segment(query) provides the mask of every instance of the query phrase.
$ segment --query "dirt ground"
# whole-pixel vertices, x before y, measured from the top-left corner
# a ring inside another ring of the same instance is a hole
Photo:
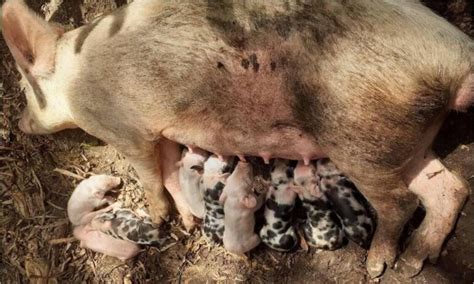
[[[15,283],[100,282],[128,283],[193,281],[198,282],[216,281],[322,283],[354,283],[369,282],[365,269],[366,251],[352,244],[333,252],[299,251],[289,254],[282,254],[260,246],[245,261],[228,255],[220,248],[209,248],[198,233],[187,234],[178,217],[174,217],[165,227],[174,240],[161,249],[147,248],[135,259],[126,263],[80,248],[72,235],[65,211],[68,198],[75,185],[82,179],[92,174],[105,173],[117,175],[125,179],[125,186],[120,197],[127,207],[136,208],[145,206],[142,190],[136,175],[125,159],[109,146],[79,130],[68,131],[46,136],[26,136],[20,132],[17,126],[20,112],[26,102],[17,83],[19,76],[4,41],[0,38],[0,96],[1,100],[0,153],[0,283]],[[437,265],[427,265],[421,274],[413,279],[403,279],[390,270],[379,281],[383,283],[472,283],[474,278],[474,203],[472,197],[466,204],[455,229],[448,241]],[[435,143],[435,150],[444,160],[448,167],[464,176],[474,189],[474,112],[450,115]],[[59,22],[70,28],[82,25],[100,15],[127,3],[127,0],[30,0],[30,6],[49,19]],[[474,35],[471,0],[425,1],[427,5],[469,34]]]

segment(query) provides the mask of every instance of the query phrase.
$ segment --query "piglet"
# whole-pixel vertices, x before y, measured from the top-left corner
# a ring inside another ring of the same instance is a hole
[[[225,228],[223,238],[223,243],[226,250],[236,254],[242,254],[256,247],[260,242],[259,236],[254,232],[255,222],[255,218],[254,213],[259,209],[262,204],[262,198],[258,199],[253,190],[253,179],[252,168],[250,164],[245,162],[240,161],[237,165],[232,174],[228,178],[219,201],[224,204],[224,212]]]
[[[208,156],[207,152],[198,148],[191,150],[185,149],[183,150],[181,159],[179,163],[179,184],[185,199],[193,215],[201,219],[205,217],[205,210],[204,201],[200,187],[200,182],[201,182],[204,164]]]
[[[103,175],[97,175],[89,178],[81,182],[75,189],[68,202],[68,216],[71,222],[75,227],[73,231],[74,236],[80,241],[80,246],[88,248],[94,251],[98,252],[124,260],[134,257],[138,253],[140,249],[138,245],[128,241],[116,239],[102,232],[97,230],[90,225],[91,221],[97,216],[119,207],[121,203],[115,203],[103,209],[93,211],[98,207],[110,204],[111,199],[105,196],[106,193],[120,184],[120,178]]]
[[[330,159],[324,158],[316,161],[316,172],[318,176],[320,190],[324,193],[332,205],[332,207],[342,222],[342,227],[346,237],[363,247],[367,248],[370,242],[374,227],[374,223],[368,211],[364,205],[368,203],[357,189],[353,183],[332,163]]]
[[[227,178],[230,174],[233,158],[220,158],[215,155],[211,155],[204,164],[204,170],[201,181],[201,185],[200,187],[202,192],[205,205],[205,215],[202,227],[203,234],[207,240],[218,244],[222,243],[224,228],[224,206],[219,201],[223,189]]]
[[[135,243],[145,245],[161,245],[168,239],[162,235],[157,225],[152,222],[150,217],[143,212],[139,216],[129,209],[125,208],[115,208],[110,212],[105,212],[95,217],[91,222],[91,227],[117,239],[126,240]]]
[[[292,215],[295,205],[296,195],[293,184],[294,166],[291,161],[276,159],[271,170],[271,185],[268,190],[265,203],[264,216],[265,222],[259,233],[262,242],[271,248],[280,251],[288,251],[294,248],[298,242],[298,238],[295,229],[292,225]]]
[[[304,165],[303,161],[299,161],[294,173],[295,190],[298,194],[306,214],[306,219],[303,228],[304,235],[308,244],[317,248],[328,250],[334,250],[340,247],[343,243],[343,233],[340,227],[339,221],[337,217],[331,209],[330,204],[325,195],[319,190],[315,164]]]
[[[105,205],[109,205],[113,200],[108,196],[104,196],[107,192],[119,186],[121,182],[120,177],[113,177],[105,175],[95,175],[81,182],[74,190],[68,202],[67,211],[70,222],[75,226],[80,225],[88,224],[98,212],[93,210]],[[112,208],[108,207],[106,211]],[[99,212],[104,212],[103,210]]]

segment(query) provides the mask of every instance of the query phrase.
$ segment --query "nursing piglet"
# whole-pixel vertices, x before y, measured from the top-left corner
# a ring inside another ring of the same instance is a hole
[[[202,226],[202,231],[205,238],[212,242],[221,244],[224,232],[224,206],[218,201],[221,195],[227,178],[230,174],[231,168],[232,158],[219,158],[215,155],[211,155],[204,164],[204,171],[201,182],[201,188],[203,195],[205,206],[205,215]]]
[[[296,194],[294,190],[293,181],[294,169],[295,165],[291,162],[287,160],[276,159],[271,170],[271,185],[267,194],[265,204],[264,215],[265,223],[259,233],[262,242],[271,248],[280,251],[288,251],[294,248],[298,242],[298,238],[292,223],[292,214],[295,206]]]
[[[316,172],[316,167],[312,164],[307,166],[300,160],[294,172],[294,180],[296,185],[295,189],[299,196],[306,214],[306,219],[303,228],[305,238],[309,245],[318,248],[328,250],[334,250],[342,246],[343,240],[343,233],[340,227],[339,221],[337,217],[333,212],[327,199],[323,193],[319,190]]]
[[[254,214],[262,205],[262,198],[258,198],[253,191],[253,176],[251,164],[241,161],[237,165],[233,172],[228,178],[219,201],[224,204],[224,213],[225,227],[223,239],[223,243],[226,250],[236,254],[244,254],[257,246],[260,242],[259,236],[254,232],[255,222],[255,218]]]
[[[179,163],[179,183],[184,197],[193,215],[202,219],[205,215],[205,210],[204,201],[200,187],[204,164],[208,156],[208,153],[198,148],[191,151],[184,149],[182,153],[182,157]]]
[[[362,195],[358,191],[354,184],[328,159],[326,158],[317,160],[316,172],[318,176],[320,190],[324,193],[332,205],[332,207],[342,222],[342,226],[345,236],[351,240],[364,247],[368,247],[374,230],[374,223],[369,213],[363,203],[367,203]]]

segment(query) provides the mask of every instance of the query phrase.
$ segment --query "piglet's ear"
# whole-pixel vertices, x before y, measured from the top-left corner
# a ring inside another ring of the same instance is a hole
[[[55,25],[50,24],[31,11],[22,0],[7,0],[1,10],[2,34],[16,62],[26,73],[30,73],[34,76],[45,76],[54,71],[56,44],[63,31]]]
[[[257,206],[257,201],[255,197],[251,195],[247,195],[241,199],[241,204],[247,208],[251,209]]]
[[[200,175],[202,175],[204,171],[203,167],[198,165],[194,165],[190,167],[192,168],[191,169],[195,171]]]

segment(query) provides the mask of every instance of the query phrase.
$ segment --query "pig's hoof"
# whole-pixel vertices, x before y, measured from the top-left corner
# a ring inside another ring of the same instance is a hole
[[[423,265],[423,261],[418,260],[414,260],[410,262],[402,258],[400,258],[396,265],[396,269],[395,269],[397,273],[406,278],[410,278],[415,276],[419,274],[421,272]]]
[[[182,219],[184,227],[185,227],[186,231],[190,232],[191,231],[195,228],[197,223],[196,222],[193,215],[192,214],[188,214],[186,215],[182,215]]]
[[[372,247],[369,252],[367,260],[367,270],[371,278],[375,278],[381,276],[383,273],[386,265],[389,267],[393,267],[395,262],[396,252],[395,248],[390,248],[386,246],[382,246],[380,247]]]
[[[165,209],[160,209],[150,210],[150,217],[153,223],[160,225],[164,222],[170,221],[169,220],[169,216],[168,212],[169,212],[167,208]]]
[[[371,278],[375,278],[381,276],[384,271],[385,265],[383,261],[379,262],[371,263],[367,263],[367,270]]]

